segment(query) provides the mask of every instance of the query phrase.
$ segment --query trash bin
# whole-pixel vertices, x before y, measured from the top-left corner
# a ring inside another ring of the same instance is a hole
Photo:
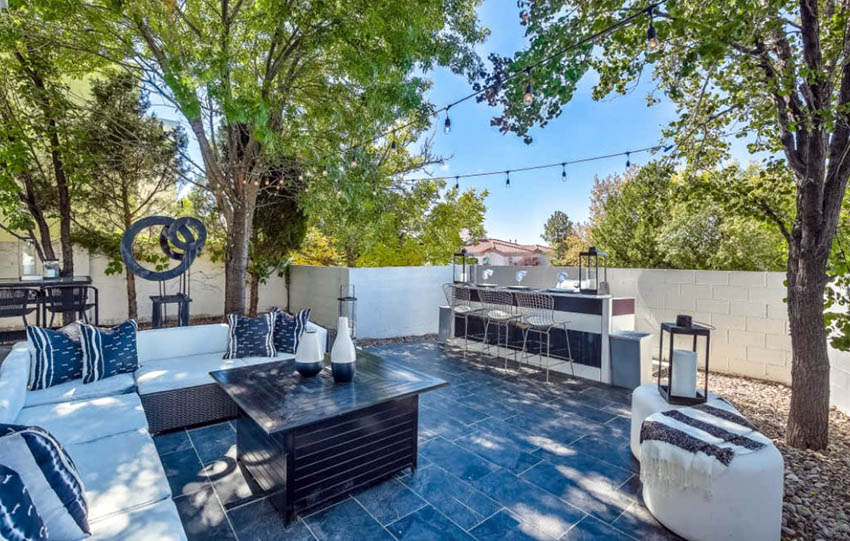
[[[451,326],[452,312],[450,306],[439,306],[439,313],[438,339],[441,344],[446,344],[451,330]]]
[[[652,334],[648,333],[632,331],[617,331],[609,333],[612,377],[611,382],[615,386],[633,389],[644,383],[652,382],[652,361],[650,348]]]

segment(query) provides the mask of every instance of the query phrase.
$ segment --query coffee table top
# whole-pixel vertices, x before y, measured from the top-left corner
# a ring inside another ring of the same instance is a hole
[[[357,351],[356,372],[353,382],[337,385],[333,379],[329,361],[316,377],[304,378],[295,369],[294,360],[276,361],[256,365],[210,372],[211,376],[241,409],[269,434],[285,431],[325,419],[372,406],[379,403],[402,398],[448,385],[446,381],[419,372],[369,353]]]

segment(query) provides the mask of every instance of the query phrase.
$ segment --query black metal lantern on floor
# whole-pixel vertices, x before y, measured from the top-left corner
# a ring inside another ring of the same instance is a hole
[[[453,269],[453,283],[465,283],[469,282],[471,268],[467,269],[467,252],[465,248],[453,255],[452,261]]]
[[[690,316],[677,316],[677,322],[662,322],[659,343],[659,367],[657,381],[659,393],[668,403],[678,405],[691,405],[705,403],[708,397],[710,339],[710,327],[692,322]],[[701,390],[697,387],[698,371],[698,337],[704,337],[705,348],[704,352],[705,364],[703,385]],[[675,347],[676,336],[691,337],[690,349],[680,349]],[[665,333],[668,337],[667,344],[668,353],[665,360]]]
[[[579,283],[580,293],[585,294],[608,294],[607,268],[607,254],[599,250],[595,247],[590,247],[588,250],[579,254]],[[602,280],[600,280],[600,259],[603,275]]]
[[[356,333],[357,309],[356,311],[357,300],[355,287],[353,284],[349,286],[340,285],[340,295],[338,298],[338,316],[347,318],[351,340],[356,340]]]

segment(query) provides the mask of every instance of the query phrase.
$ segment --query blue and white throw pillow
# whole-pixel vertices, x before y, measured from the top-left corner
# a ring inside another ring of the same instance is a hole
[[[11,541],[42,541],[47,540],[47,530],[45,524],[34,505],[28,490],[20,476],[17,472],[0,464],[0,539]]]
[[[301,310],[294,315],[291,315],[275,307],[272,312],[276,315],[274,334],[274,342],[275,348],[278,352],[295,353],[297,349],[299,342],[306,328],[311,312],[310,308]]]
[[[32,348],[28,389],[33,390],[43,389],[82,377],[83,357],[79,334],[79,326],[76,322],[61,329],[57,330],[28,326],[26,330],[29,343]]]
[[[71,458],[55,438],[42,428],[4,424],[0,424],[0,465],[17,473],[26,489],[51,539],[79,539],[91,534],[88,519],[88,507],[84,494],[84,487]]]
[[[99,328],[88,324],[80,324],[80,329],[83,358],[82,379],[85,384],[123,373],[135,372],[139,367],[136,336],[137,332],[137,323],[133,320],[129,320],[110,329]]]
[[[227,314],[229,328],[227,349],[223,358],[228,359],[248,357],[274,357],[276,353],[274,342],[274,336],[275,316],[272,312],[259,315],[253,318],[237,314]]]

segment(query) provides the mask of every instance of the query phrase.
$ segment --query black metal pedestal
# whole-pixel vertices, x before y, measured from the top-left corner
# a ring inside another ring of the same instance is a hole
[[[176,304],[178,312],[178,326],[189,326],[189,304],[191,300],[188,295],[182,294],[174,294],[172,295],[167,295],[151,296],[150,298],[153,304],[152,313],[152,326],[154,329],[164,327],[166,306],[169,304]]]

